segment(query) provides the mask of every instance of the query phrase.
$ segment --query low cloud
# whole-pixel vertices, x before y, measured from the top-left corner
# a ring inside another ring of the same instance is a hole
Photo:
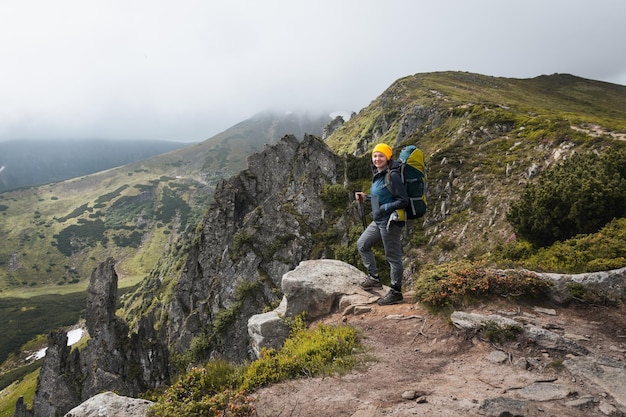
[[[206,139],[264,109],[359,112],[398,78],[422,72],[457,70],[507,77],[524,78],[559,72],[621,84],[626,83],[626,56],[620,53],[626,30],[620,19],[626,14],[626,3],[607,0],[594,2],[557,0],[517,2],[448,0],[427,3],[402,0],[381,2],[348,0],[334,3],[328,0],[293,2],[272,0],[265,2],[244,1],[212,2],[182,0],[178,2],[121,1],[93,2],[70,0],[61,3],[38,0],[22,2],[4,2],[0,10],[6,21],[0,28],[3,75],[0,79],[0,140],[27,138],[141,138],[192,141]]]

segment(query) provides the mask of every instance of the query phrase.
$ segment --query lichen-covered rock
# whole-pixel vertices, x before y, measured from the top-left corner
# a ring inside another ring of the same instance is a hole
[[[102,416],[111,417],[143,417],[147,415],[147,411],[154,403],[147,400],[121,396],[109,391],[102,393],[98,394],[70,410],[64,417],[98,417]]]
[[[110,258],[93,270],[89,285],[85,318],[90,338],[85,348],[72,350],[67,345],[67,332],[60,330],[51,332],[45,358],[38,379],[32,410],[33,416],[61,416],[82,402],[104,391],[114,391],[122,395],[136,396],[140,393],[169,383],[170,377],[169,353],[162,336],[154,330],[154,316],[148,315],[141,319],[136,333],[129,334],[129,326],[120,318],[116,316],[117,278],[114,259]],[[20,405],[15,411],[27,416],[30,411]]]
[[[626,267],[618,269],[588,273],[574,274],[540,273],[535,273],[539,278],[544,279],[552,283],[552,286],[550,294],[552,299],[561,304],[565,304],[571,301],[577,292],[588,293],[589,296],[613,302],[621,302],[626,301]]]
[[[358,287],[358,283],[366,277],[364,273],[353,266],[338,260],[323,259],[303,261],[293,270],[283,275],[281,285],[283,292],[283,298],[279,306],[271,312],[252,316],[248,322],[248,330],[251,340],[253,353],[258,357],[262,348],[280,348],[289,334],[289,327],[285,324],[285,320],[293,319],[301,313],[306,312],[308,319],[314,320],[335,311],[347,309],[347,303],[353,306],[366,305],[371,302],[371,295]]]

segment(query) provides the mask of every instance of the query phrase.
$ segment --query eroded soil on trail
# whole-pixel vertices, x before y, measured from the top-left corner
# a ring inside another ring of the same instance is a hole
[[[328,324],[349,324],[360,331],[365,352],[359,355],[361,365],[347,374],[320,378],[303,378],[266,387],[257,391],[255,406],[259,417],[293,416],[305,417],[336,416],[372,417],[377,416],[482,416],[495,414],[484,408],[485,399],[525,399],[522,416],[567,416],[620,415],[626,408],[599,387],[569,372],[562,364],[568,352],[542,349],[521,339],[498,344],[488,341],[483,335],[455,328],[446,315],[433,315],[422,306],[411,302],[411,294],[405,294],[405,304],[381,307],[372,303],[370,312],[357,315],[332,314],[321,321]],[[505,315],[523,323],[536,325],[572,339],[592,352],[622,363],[626,362],[626,311],[624,307],[603,307],[577,304],[568,306],[519,304],[504,300],[499,302],[463,310],[487,315],[494,314]],[[528,399],[521,396],[522,389],[536,383],[549,383],[567,393],[556,399]],[[495,352],[505,352],[505,361],[494,360]]]

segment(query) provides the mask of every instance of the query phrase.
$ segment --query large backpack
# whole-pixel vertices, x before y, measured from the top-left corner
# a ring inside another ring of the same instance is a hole
[[[414,145],[410,145],[403,148],[398,159],[400,163],[397,169],[401,175],[402,181],[406,188],[410,202],[409,206],[405,209],[407,219],[413,219],[422,217],[425,213],[427,208],[426,196],[427,190],[427,178],[423,152]],[[385,176],[385,184],[390,191],[393,192],[391,183],[390,172]]]

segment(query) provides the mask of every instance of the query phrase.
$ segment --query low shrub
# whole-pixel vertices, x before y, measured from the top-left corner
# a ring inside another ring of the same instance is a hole
[[[506,264],[511,267],[518,267],[541,271],[564,273],[576,273],[593,272],[620,268],[626,266],[626,218],[619,218],[610,222],[597,233],[577,236],[544,248],[534,248],[528,241],[517,239],[497,248],[492,258],[493,262]]]
[[[253,399],[246,394],[262,386],[290,378],[328,374],[350,368],[356,362],[351,356],[358,346],[356,330],[346,326],[334,326],[320,325],[314,328],[307,328],[304,317],[297,317],[292,324],[291,335],[280,350],[263,350],[262,357],[246,366],[238,366],[222,361],[211,361],[203,367],[195,367],[183,375],[160,395],[149,394],[145,397],[157,402],[147,413],[153,417],[177,417],[181,415],[195,417],[251,417],[256,415],[253,404]]]
[[[505,297],[540,297],[547,292],[550,284],[525,271],[498,271],[486,269],[483,264],[463,261],[435,266],[425,270],[415,282],[415,294],[416,300],[436,309],[442,309],[458,307],[483,299],[496,296]]]
[[[242,393],[238,393],[234,391],[240,379],[240,369],[225,361],[215,361],[207,363],[204,367],[193,368],[166,390],[155,406],[148,411],[148,416],[230,416],[237,417],[251,416],[253,411],[251,404],[252,400]]]
[[[354,365],[354,360],[351,355],[357,346],[356,331],[352,328],[345,326],[334,327],[321,324],[314,329],[307,329],[301,320],[295,324],[292,330],[292,334],[279,351],[271,350],[264,350],[260,359],[252,363],[244,374],[241,388],[246,391],[283,380],[304,376],[308,377],[327,374],[344,369],[348,369]]]
[[[595,233],[613,219],[623,217],[626,212],[626,149],[622,148],[616,149],[612,148],[603,155],[590,154],[577,154],[541,174],[536,182],[528,184],[517,202],[513,203],[507,213],[507,219],[513,227],[517,235],[541,247],[546,247],[556,242],[571,238],[579,234]]]
[[[517,336],[523,332],[522,326],[512,325],[501,325],[494,321],[487,321],[482,324],[480,334],[487,340],[492,343],[499,344],[516,340]]]

